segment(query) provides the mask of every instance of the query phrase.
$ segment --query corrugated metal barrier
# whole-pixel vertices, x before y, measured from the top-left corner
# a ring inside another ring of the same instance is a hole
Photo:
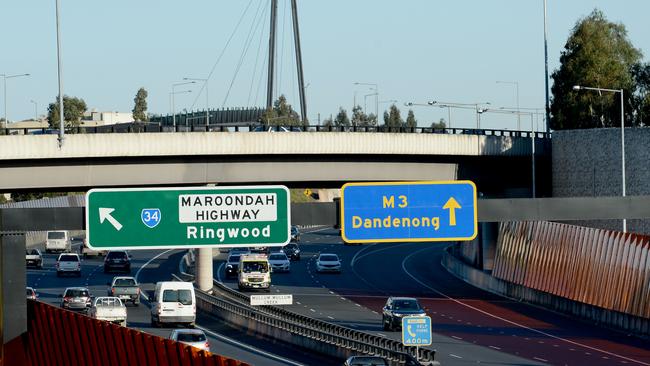
[[[244,363],[206,352],[166,339],[91,318],[35,301],[28,300],[28,332],[23,340],[27,354],[27,365],[59,365],[64,366],[103,365],[178,366],[249,366]]]
[[[548,222],[509,222],[500,224],[493,276],[503,280],[577,301],[606,309],[644,318],[650,318],[650,238],[640,235]]]

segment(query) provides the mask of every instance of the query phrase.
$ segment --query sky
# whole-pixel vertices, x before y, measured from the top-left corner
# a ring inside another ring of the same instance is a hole
[[[494,113],[489,110],[517,107],[517,84],[520,108],[544,108],[543,0],[331,0],[326,1],[298,1],[308,117],[312,124],[336,114],[340,106],[350,112],[354,102],[373,113],[376,107],[373,86],[354,85],[355,82],[377,84],[380,114],[395,100],[405,119],[408,108],[403,103],[425,104],[430,100],[452,103],[488,103],[488,112],[481,115],[481,128],[505,129],[531,129],[531,117]],[[170,92],[173,84],[185,78],[209,78],[209,108],[253,106],[264,106],[266,99],[266,68],[270,0],[192,1],[150,0],[78,1],[60,0],[63,83],[64,94],[84,98],[90,110],[131,112],[137,88],[144,87],[148,92],[149,113],[170,114]],[[32,118],[36,110],[41,116],[58,93],[57,70],[55,0],[2,1],[3,26],[0,35],[0,74],[31,74],[7,80],[7,113],[10,121]],[[595,8],[602,10],[608,20],[625,24],[630,41],[644,53],[644,60],[649,61],[650,41],[647,17],[650,12],[650,0],[548,0],[548,33],[549,73],[558,68],[561,52],[573,26]],[[290,0],[279,0],[277,40],[276,97],[282,92],[299,111],[299,102],[290,13]],[[476,113],[470,109],[412,106],[419,125],[427,126],[443,117],[451,127],[476,127]],[[206,95],[201,82],[177,86],[175,97],[175,111],[205,109]],[[534,129],[543,129],[543,120],[533,115]]]

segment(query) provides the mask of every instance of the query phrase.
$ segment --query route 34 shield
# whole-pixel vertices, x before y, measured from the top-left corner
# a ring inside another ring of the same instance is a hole
[[[160,222],[161,220],[161,213],[160,209],[156,208],[152,208],[154,209],[143,209],[141,213],[141,217],[142,221],[147,227],[152,228],[156,227]]]

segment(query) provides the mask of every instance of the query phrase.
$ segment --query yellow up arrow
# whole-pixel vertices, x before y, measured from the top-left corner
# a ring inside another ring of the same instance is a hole
[[[446,203],[443,207],[443,209],[449,209],[449,218],[450,226],[456,226],[456,214],[455,210],[461,208],[461,207],[457,201],[452,197],[446,202]]]

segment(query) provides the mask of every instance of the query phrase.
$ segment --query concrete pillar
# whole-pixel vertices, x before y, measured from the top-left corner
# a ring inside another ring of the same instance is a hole
[[[200,248],[196,250],[196,286],[200,289],[204,291],[211,291],[213,286],[213,261],[212,248]]]
[[[0,340],[0,344],[5,344],[27,331],[27,312],[25,296],[26,278],[26,272],[24,258],[26,240],[24,233],[14,234],[0,233]],[[2,347],[0,347],[0,355],[2,355]]]

